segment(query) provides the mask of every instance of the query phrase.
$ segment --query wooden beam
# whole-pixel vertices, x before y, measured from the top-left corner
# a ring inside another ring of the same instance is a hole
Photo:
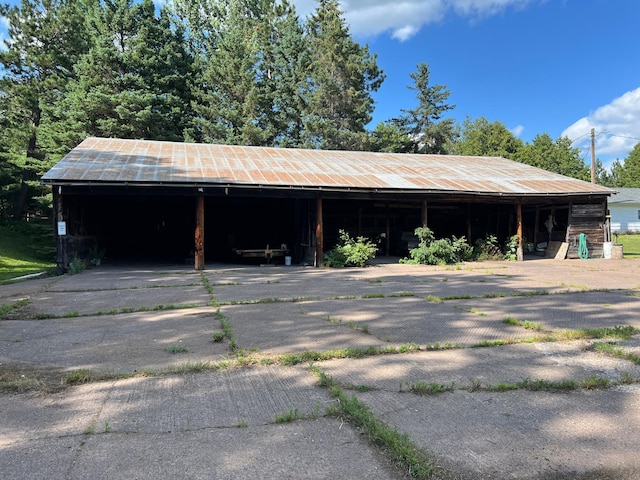
[[[323,265],[324,244],[323,237],[323,218],[322,199],[318,198],[316,202],[316,267],[322,267]]]
[[[523,203],[519,202],[516,204],[517,224],[518,245],[517,250],[517,261],[524,261],[523,248],[523,236],[522,213],[522,204]]]
[[[195,243],[195,270],[203,270],[205,262],[204,251],[204,228],[205,224],[204,207],[204,196],[199,195],[197,199],[196,214]]]

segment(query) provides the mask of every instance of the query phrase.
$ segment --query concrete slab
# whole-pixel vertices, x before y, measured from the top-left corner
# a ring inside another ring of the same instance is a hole
[[[330,270],[298,267],[211,265],[202,274],[187,267],[116,267],[105,265],[78,275],[0,286],[0,303],[7,304],[25,297],[29,302],[0,321],[0,373],[8,368],[56,369],[61,374],[80,367],[103,372],[166,371],[179,365],[233,358],[228,339],[215,344],[211,334],[222,331],[217,306],[210,306],[209,285],[240,349],[265,355],[411,343],[451,342],[466,347],[485,340],[531,337],[535,332],[501,322],[507,317],[541,323],[547,329],[639,325],[640,261],[559,261],[543,259],[524,262],[490,262],[447,267],[381,265],[360,269]],[[9,478],[145,478],[160,477],[231,478],[405,478],[405,472],[391,468],[384,456],[348,425],[323,413],[333,401],[305,365],[290,367],[259,365],[250,368],[136,378],[71,387],[57,394],[0,394],[0,463]],[[631,361],[601,356],[588,349],[588,342],[557,342],[412,353],[320,362],[320,367],[372,409],[377,417],[402,432],[449,470],[450,478],[638,478],[640,461],[635,452],[640,441],[640,368]],[[615,381],[625,378],[633,383],[605,390],[558,393],[523,391],[464,390],[464,386],[519,382],[525,378],[576,381],[594,376]],[[453,392],[423,396],[407,392],[407,385],[419,382],[457,385]],[[139,311],[141,306],[193,304],[199,306],[176,310]],[[126,313],[33,320],[48,315],[107,312],[112,310]],[[285,424],[276,423],[275,417],[294,410],[304,418]],[[638,352],[640,340],[636,337],[617,346]],[[168,347],[184,344],[187,352],[170,354]],[[440,304],[426,299],[429,295],[448,299]],[[374,388],[368,391],[352,388],[361,385]]]
[[[343,348],[364,348],[382,345],[384,342],[374,336],[349,327],[347,323],[338,324],[326,315],[309,314],[306,309],[313,310],[313,302],[301,303],[277,303],[227,306],[221,308],[221,312],[229,319],[233,329],[234,335],[239,347],[248,350],[257,349],[262,355],[289,353],[307,351],[325,351]]]
[[[95,435],[88,438],[66,478],[73,480],[150,478],[233,479],[346,479],[360,478],[383,479],[398,478],[399,473],[387,465],[358,434],[335,419],[322,418],[285,424],[256,426],[246,428],[208,429],[186,432],[175,432],[160,434],[117,434]]]
[[[444,467],[455,473],[456,478],[482,479],[497,478],[536,479],[636,479],[640,471],[640,463],[637,458],[638,432],[640,425],[640,406],[637,385],[632,389],[619,389],[604,391],[584,391],[565,394],[538,392],[515,391],[498,393],[461,391],[428,397],[386,392],[358,393],[359,398],[371,407],[376,415],[410,436],[418,446],[432,453]]]
[[[44,368],[81,369],[111,372],[153,371],[163,370],[185,363],[208,362],[228,357],[228,342],[217,343],[213,341],[213,334],[220,331],[220,323],[212,307],[194,309],[185,309],[112,315],[36,320],[13,320],[0,322],[0,362],[19,362],[23,364],[38,365]],[[174,345],[186,349],[177,353],[170,353]]]

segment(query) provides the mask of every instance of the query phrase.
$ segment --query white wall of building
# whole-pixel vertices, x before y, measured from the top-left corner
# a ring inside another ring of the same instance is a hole
[[[611,216],[611,232],[640,232],[640,204],[623,205],[609,204],[609,208]]]

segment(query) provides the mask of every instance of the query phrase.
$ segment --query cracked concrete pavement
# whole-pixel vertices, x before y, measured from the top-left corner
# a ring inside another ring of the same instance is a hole
[[[197,370],[183,368],[235,359],[229,340],[214,342],[213,335],[222,331],[220,318],[227,320],[238,348],[247,356],[269,359],[291,353],[419,345],[418,351],[316,362],[347,393],[365,403],[379,420],[405,434],[439,466],[437,477],[473,479],[611,478],[628,479],[640,477],[640,367],[629,360],[607,356],[592,350],[590,340],[553,342],[533,341],[486,348],[470,348],[482,342],[529,340],[537,333],[502,321],[506,318],[534,322],[545,330],[613,327],[626,324],[640,329],[640,262],[635,260],[560,261],[539,259],[522,262],[484,262],[445,267],[380,264],[362,269],[331,270],[289,266],[208,265],[202,273],[183,266],[101,266],[78,275],[39,279],[0,286],[0,305],[14,306],[0,323],[0,371],[48,371],[61,378],[80,369],[113,374],[138,372],[136,376],[77,385],[47,393],[40,389],[0,393],[0,464],[5,478],[183,478],[206,479],[247,478],[406,478],[408,473],[397,466],[358,429],[326,412],[335,401],[305,364],[290,366],[261,362],[245,367]],[[487,388],[515,384],[527,379],[551,382],[603,380],[610,388],[557,391]],[[448,391],[428,396],[410,392],[410,385],[444,385]],[[616,342],[625,352],[640,353],[638,337]],[[299,419],[281,423],[288,414]],[[439,350],[444,344],[459,348]]]

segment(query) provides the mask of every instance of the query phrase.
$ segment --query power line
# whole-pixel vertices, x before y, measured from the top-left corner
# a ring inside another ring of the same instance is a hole
[[[613,137],[617,137],[630,139],[639,140],[640,142],[640,138],[639,137],[635,137],[623,135],[618,135],[609,133],[605,131],[605,132],[602,133],[606,133],[609,135]]]

